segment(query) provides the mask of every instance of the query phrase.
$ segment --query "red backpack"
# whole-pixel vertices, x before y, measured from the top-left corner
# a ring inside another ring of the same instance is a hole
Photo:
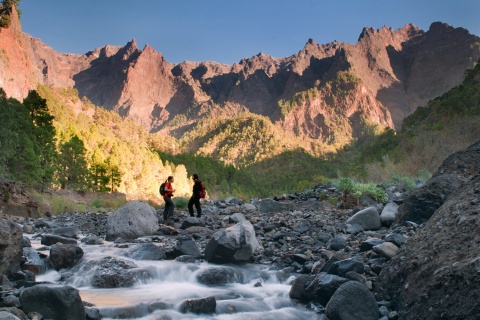
[[[201,198],[205,198],[206,196],[206,192],[204,184],[199,180],[198,180],[201,186],[199,193],[199,197]]]

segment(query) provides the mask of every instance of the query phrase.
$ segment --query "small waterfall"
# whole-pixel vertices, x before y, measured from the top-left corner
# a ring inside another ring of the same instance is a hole
[[[82,260],[73,268],[65,272],[49,271],[43,275],[37,277],[37,281],[46,281],[65,284],[78,288],[83,301],[93,304],[105,319],[194,319],[224,320],[257,319],[267,320],[316,319],[317,315],[313,312],[297,306],[289,297],[290,283],[294,278],[277,271],[269,270],[268,266],[250,265],[214,265],[206,263],[186,263],[164,260],[157,261],[143,260],[133,260],[127,257],[126,250],[117,248],[110,242],[100,246],[82,246],[84,253]],[[125,272],[132,276],[133,285],[127,287],[101,288],[95,286],[95,277],[100,268],[124,268]],[[180,306],[186,299],[201,299],[212,296],[216,299],[216,313],[209,315],[202,315],[180,312]]]

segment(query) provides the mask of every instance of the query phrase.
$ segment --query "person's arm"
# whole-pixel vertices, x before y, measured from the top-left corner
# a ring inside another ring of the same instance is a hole
[[[172,187],[170,183],[169,183],[165,185],[165,191],[169,192],[173,192],[175,191]]]

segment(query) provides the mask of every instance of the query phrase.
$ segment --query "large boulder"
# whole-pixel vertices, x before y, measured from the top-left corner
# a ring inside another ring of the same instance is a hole
[[[432,178],[425,185],[409,194],[404,203],[399,209],[397,220],[400,224],[406,221],[412,221],[416,223],[421,223],[426,221],[433,215],[435,211],[447,201],[450,195],[455,193],[467,182],[474,178],[480,171],[480,140],[465,150],[459,151],[451,155],[446,159],[442,163]]]
[[[158,220],[155,209],[145,202],[139,201],[131,201],[109,215],[107,219],[106,228],[106,241],[112,241],[120,237],[126,240],[132,240],[142,236],[152,235],[158,230]]]
[[[9,274],[16,271],[20,270],[20,264],[22,257],[23,250],[22,246],[23,240],[23,232],[21,227],[15,223],[4,219],[0,219],[0,274]]]
[[[50,265],[57,271],[64,268],[69,268],[75,265],[82,258],[84,253],[82,249],[78,246],[73,244],[59,244],[51,246],[50,251]]]
[[[348,279],[334,275],[324,273],[320,273],[313,278],[311,275],[302,275],[295,279],[289,293],[290,298],[306,302],[313,301],[318,302],[324,306],[326,306],[328,302],[337,289],[343,284],[349,281]]]
[[[69,286],[53,287],[42,285],[39,285],[24,289],[20,292],[20,300],[24,313],[37,312],[47,318],[58,320],[85,320],[85,310],[78,290]]]
[[[200,271],[197,275],[197,281],[202,284],[210,286],[217,286],[226,285],[230,283],[240,282],[241,278],[241,275],[238,275],[233,268],[221,267],[210,267]]]
[[[379,310],[374,296],[362,283],[355,281],[349,281],[339,287],[335,292],[326,306],[326,314],[329,320],[379,320]]]
[[[199,259],[203,256],[196,242],[188,235],[182,235],[184,236],[180,236],[176,244],[175,249],[174,251],[176,256],[179,256],[186,255],[194,257],[195,259]]]
[[[380,216],[377,209],[374,207],[369,207],[359,211],[356,213],[345,222],[348,224],[358,224],[362,226],[364,230],[377,230],[381,228],[381,223]]]
[[[209,241],[205,249],[205,259],[210,262],[219,263],[232,263],[248,261],[253,255],[259,244],[255,234],[253,225],[248,220],[244,219],[234,225],[228,228],[217,231]]]
[[[439,207],[444,203],[451,193],[459,189],[462,184],[462,180],[457,174],[446,174],[444,175],[436,176],[431,179],[422,187],[411,192],[407,197],[403,205],[399,209],[397,218],[397,222],[401,224],[407,221],[412,221],[416,223],[422,223],[428,220]]]

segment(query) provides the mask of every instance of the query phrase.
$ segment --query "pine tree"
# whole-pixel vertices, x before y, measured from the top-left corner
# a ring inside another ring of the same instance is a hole
[[[86,150],[83,141],[74,135],[71,139],[60,146],[60,168],[58,172],[58,180],[62,189],[72,189],[83,190],[87,189],[90,181],[86,158]]]

